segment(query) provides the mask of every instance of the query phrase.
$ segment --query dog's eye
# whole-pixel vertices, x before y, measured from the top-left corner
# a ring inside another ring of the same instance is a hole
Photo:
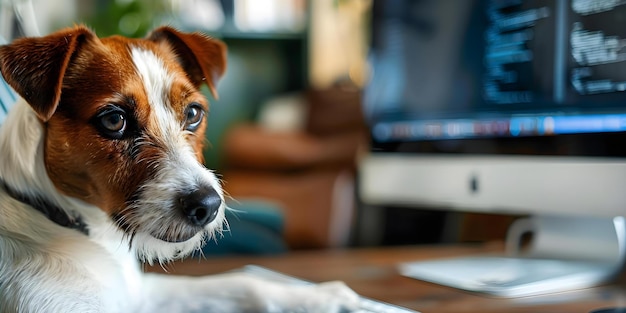
[[[186,120],[185,125],[185,129],[191,131],[195,131],[201,123],[204,116],[204,111],[200,105],[196,103],[192,103],[187,109],[185,114]]]
[[[98,115],[98,119],[99,125],[103,133],[115,139],[120,139],[123,135],[127,124],[127,120],[124,112],[116,109],[117,110],[109,110],[102,113]]]

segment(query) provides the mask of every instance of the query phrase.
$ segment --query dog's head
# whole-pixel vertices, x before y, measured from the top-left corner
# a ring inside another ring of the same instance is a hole
[[[215,96],[215,84],[225,71],[226,49],[223,43],[198,33],[183,33],[169,27],[157,28],[146,39],[132,39],[116,36],[101,39],[84,26],[76,26],[39,38],[22,38],[0,48],[0,70],[8,83],[29,103],[45,127],[44,160],[49,177],[61,193],[100,207],[128,236],[143,258],[164,260],[195,249],[224,223],[224,208],[222,192],[216,177],[202,165],[208,101],[198,89],[206,83]]]

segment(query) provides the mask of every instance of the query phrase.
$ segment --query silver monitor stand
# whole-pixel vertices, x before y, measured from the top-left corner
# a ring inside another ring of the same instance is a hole
[[[591,287],[612,279],[620,272],[625,261],[626,239],[626,221],[624,217],[605,218],[593,217],[548,216],[535,216],[518,220],[511,226],[507,235],[507,256],[485,255],[404,263],[399,266],[400,273],[406,276],[469,291],[504,297],[519,297],[537,295]],[[532,240],[526,248],[521,248],[521,239],[525,233],[532,233]]]

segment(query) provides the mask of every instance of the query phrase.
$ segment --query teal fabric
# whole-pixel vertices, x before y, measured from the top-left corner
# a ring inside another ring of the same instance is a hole
[[[229,226],[229,230],[225,231],[222,236],[215,239],[209,242],[203,247],[202,252],[203,256],[246,254],[277,254],[287,252],[287,246],[283,239],[284,219],[281,209],[278,206],[271,203],[259,201],[243,201],[235,203],[227,203],[230,209],[226,211],[226,216]]]
[[[12,89],[6,82],[0,74],[0,126],[6,118],[6,116],[8,113],[9,109],[13,106],[17,99],[17,97],[15,93]],[[3,40],[0,36],[0,45]]]

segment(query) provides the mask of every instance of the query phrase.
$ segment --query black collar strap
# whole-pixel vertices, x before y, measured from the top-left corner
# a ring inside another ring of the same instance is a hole
[[[31,196],[26,195],[12,189],[0,178],[0,188],[4,189],[8,195],[16,200],[32,207],[46,216],[51,221],[61,226],[77,230],[86,235],[89,234],[88,228],[80,216],[74,217],[69,216],[64,210],[50,202],[50,201],[39,195]]]

